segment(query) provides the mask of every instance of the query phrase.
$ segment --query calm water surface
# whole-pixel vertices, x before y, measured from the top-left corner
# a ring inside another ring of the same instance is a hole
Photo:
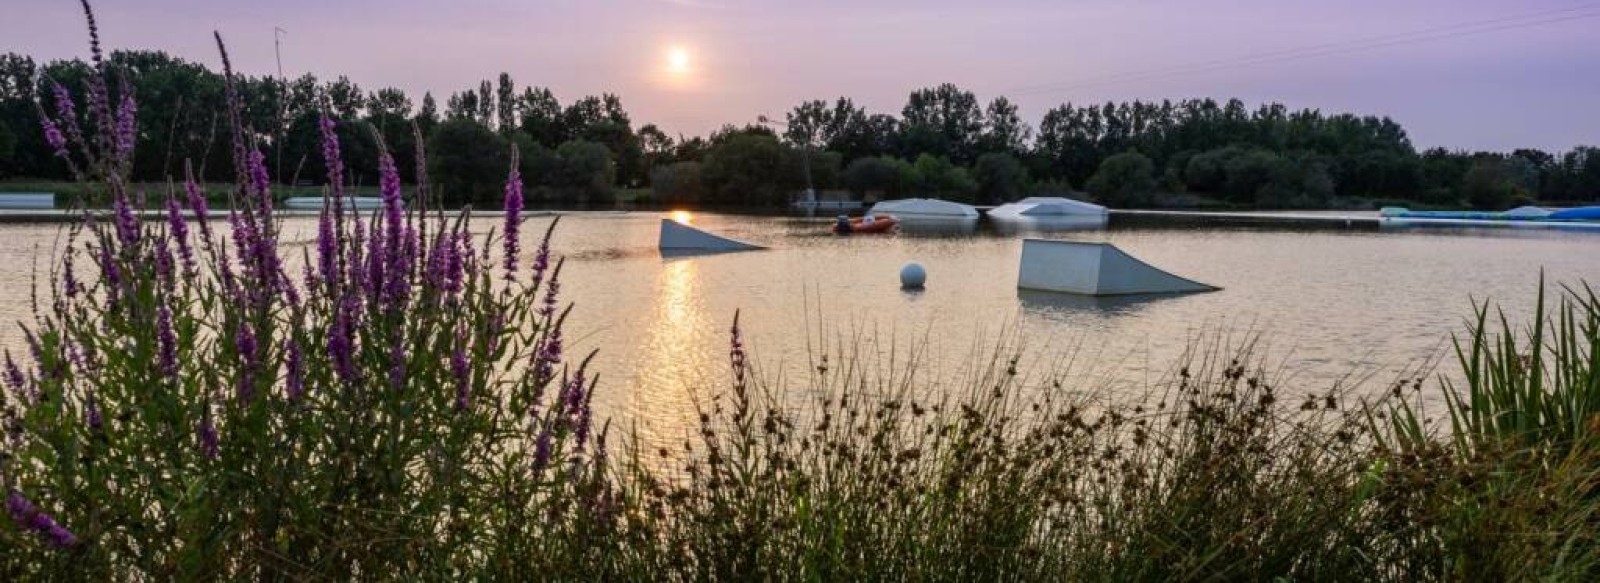
[[[738,309],[753,358],[764,375],[803,376],[822,344],[850,346],[883,364],[921,347],[925,379],[948,375],[973,362],[1005,332],[1018,332],[1027,350],[1023,367],[1054,370],[1075,354],[1070,368],[1083,385],[1110,391],[1139,391],[1169,371],[1198,333],[1222,330],[1261,332],[1268,357],[1292,377],[1292,391],[1323,391],[1354,376],[1374,378],[1374,390],[1407,367],[1439,354],[1471,313],[1473,298],[1502,301],[1514,317],[1527,314],[1542,269],[1549,281],[1600,280],[1600,235],[1578,233],[1487,231],[1384,232],[1150,228],[1049,233],[1036,236],[1111,242],[1154,265],[1225,289],[1219,292],[1175,297],[1097,300],[1016,290],[1020,236],[989,233],[939,236],[837,237],[827,234],[828,220],[696,214],[696,226],[770,247],[767,251],[664,258],[655,248],[660,213],[574,213],[563,218],[553,246],[568,259],[562,276],[564,298],[575,303],[568,329],[579,350],[595,348],[602,387],[596,403],[649,438],[680,438],[695,395],[727,383],[728,329]],[[49,251],[57,225],[0,225],[0,319],[16,322],[29,314],[29,284],[36,255]],[[897,270],[908,261],[922,262],[928,273],[927,289],[916,293],[900,291]],[[289,219],[284,232],[304,243],[311,237],[311,219]],[[533,218],[523,231],[534,237],[551,219]],[[21,334],[7,325],[0,340],[16,348]],[[486,232],[499,221],[484,218],[473,227]]]

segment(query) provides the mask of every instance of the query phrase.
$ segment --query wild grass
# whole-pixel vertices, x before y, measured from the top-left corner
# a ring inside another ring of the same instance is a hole
[[[238,174],[228,232],[182,217],[206,212],[206,197],[197,183],[171,194],[165,223],[135,220],[131,188],[118,180],[131,155],[130,106],[116,104],[96,43],[87,114],[60,107],[45,119],[67,162],[116,209],[113,218],[74,227],[37,303],[26,355],[6,354],[0,374],[0,481],[9,520],[0,520],[0,580],[624,580],[628,581],[1449,580],[1595,580],[1600,577],[1600,387],[1595,370],[1600,305],[1590,288],[1569,288],[1520,328],[1484,305],[1457,346],[1458,366],[1436,381],[1413,375],[1370,397],[1281,385],[1247,341],[1202,340],[1141,400],[1112,399],[1059,374],[1031,374],[1027,353],[1004,344],[956,374],[929,379],[930,362],[878,364],[846,344],[817,355],[804,378],[768,377],[748,365],[737,314],[731,317],[728,382],[702,401],[698,425],[679,447],[652,450],[610,434],[589,407],[596,380],[563,349],[559,261],[551,262],[547,236],[530,258],[522,254],[520,176],[508,172],[503,230],[477,239],[463,228],[467,217],[427,213],[427,190],[403,192],[392,158],[381,156],[383,210],[365,218],[338,207],[344,183],[336,133],[324,122],[330,197],[303,272],[290,276],[272,210],[272,189],[249,129],[233,124]],[[1435,391],[1448,403],[1449,423],[1433,423],[1418,413],[1424,396]],[[85,127],[114,132],[97,140]]]

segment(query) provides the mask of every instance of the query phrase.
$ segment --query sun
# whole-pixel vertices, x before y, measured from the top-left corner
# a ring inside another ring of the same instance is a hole
[[[691,64],[691,56],[689,52],[686,48],[679,46],[669,48],[666,56],[667,64],[667,71],[679,74],[686,73],[690,70]]]

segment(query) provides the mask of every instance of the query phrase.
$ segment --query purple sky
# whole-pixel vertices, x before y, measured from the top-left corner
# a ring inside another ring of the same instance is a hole
[[[1298,0],[1104,0],[955,2],[950,0],[750,0],[458,0],[274,0],[106,0],[96,6],[107,46],[155,48],[215,66],[210,31],[221,30],[240,69],[257,75],[274,71],[273,26],[284,27],[283,62],[286,74],[348,75],[368,90],[395,85],[415,95],[430,89],[438,98],[505,70],[520,84],[548,85],[564,103],[588,93],[618,92],[638,125],[655,122],[671,133],[702,134],[725,122],[746,123],[763,113],[778,116],[803,99],[848,95],[874,112],[898,113],[910,89],[953,81],[986,100],[1003,93],[1019,103],[1031,124],[1056,103],[1205,96],[1391,116],[1405,125],[1416,145],[1501,150],[1526,146],[1563,150],[1577,144],[1600,144],[1600,3],[1569,0],[1356,0],[1313,2]],[[71,0],[12,0],[0,25],[0,51],[16,51],[47,59],[86,54],[80,11]],[[667,53],[675,45],[692,55],[689,73],[667,72]],[[1234,66],[1253,56],[1264,62]]]

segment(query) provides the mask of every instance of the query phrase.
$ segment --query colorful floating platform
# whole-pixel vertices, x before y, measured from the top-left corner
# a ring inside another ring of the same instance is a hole
[[[1381,225],[1385,227],[1500,227],[1600,231],[1600,206],[1554,209],[1526,206],[1502,212],[1474,211],[1414,211],[1399,207],[1386,207],[1380,210]]]

